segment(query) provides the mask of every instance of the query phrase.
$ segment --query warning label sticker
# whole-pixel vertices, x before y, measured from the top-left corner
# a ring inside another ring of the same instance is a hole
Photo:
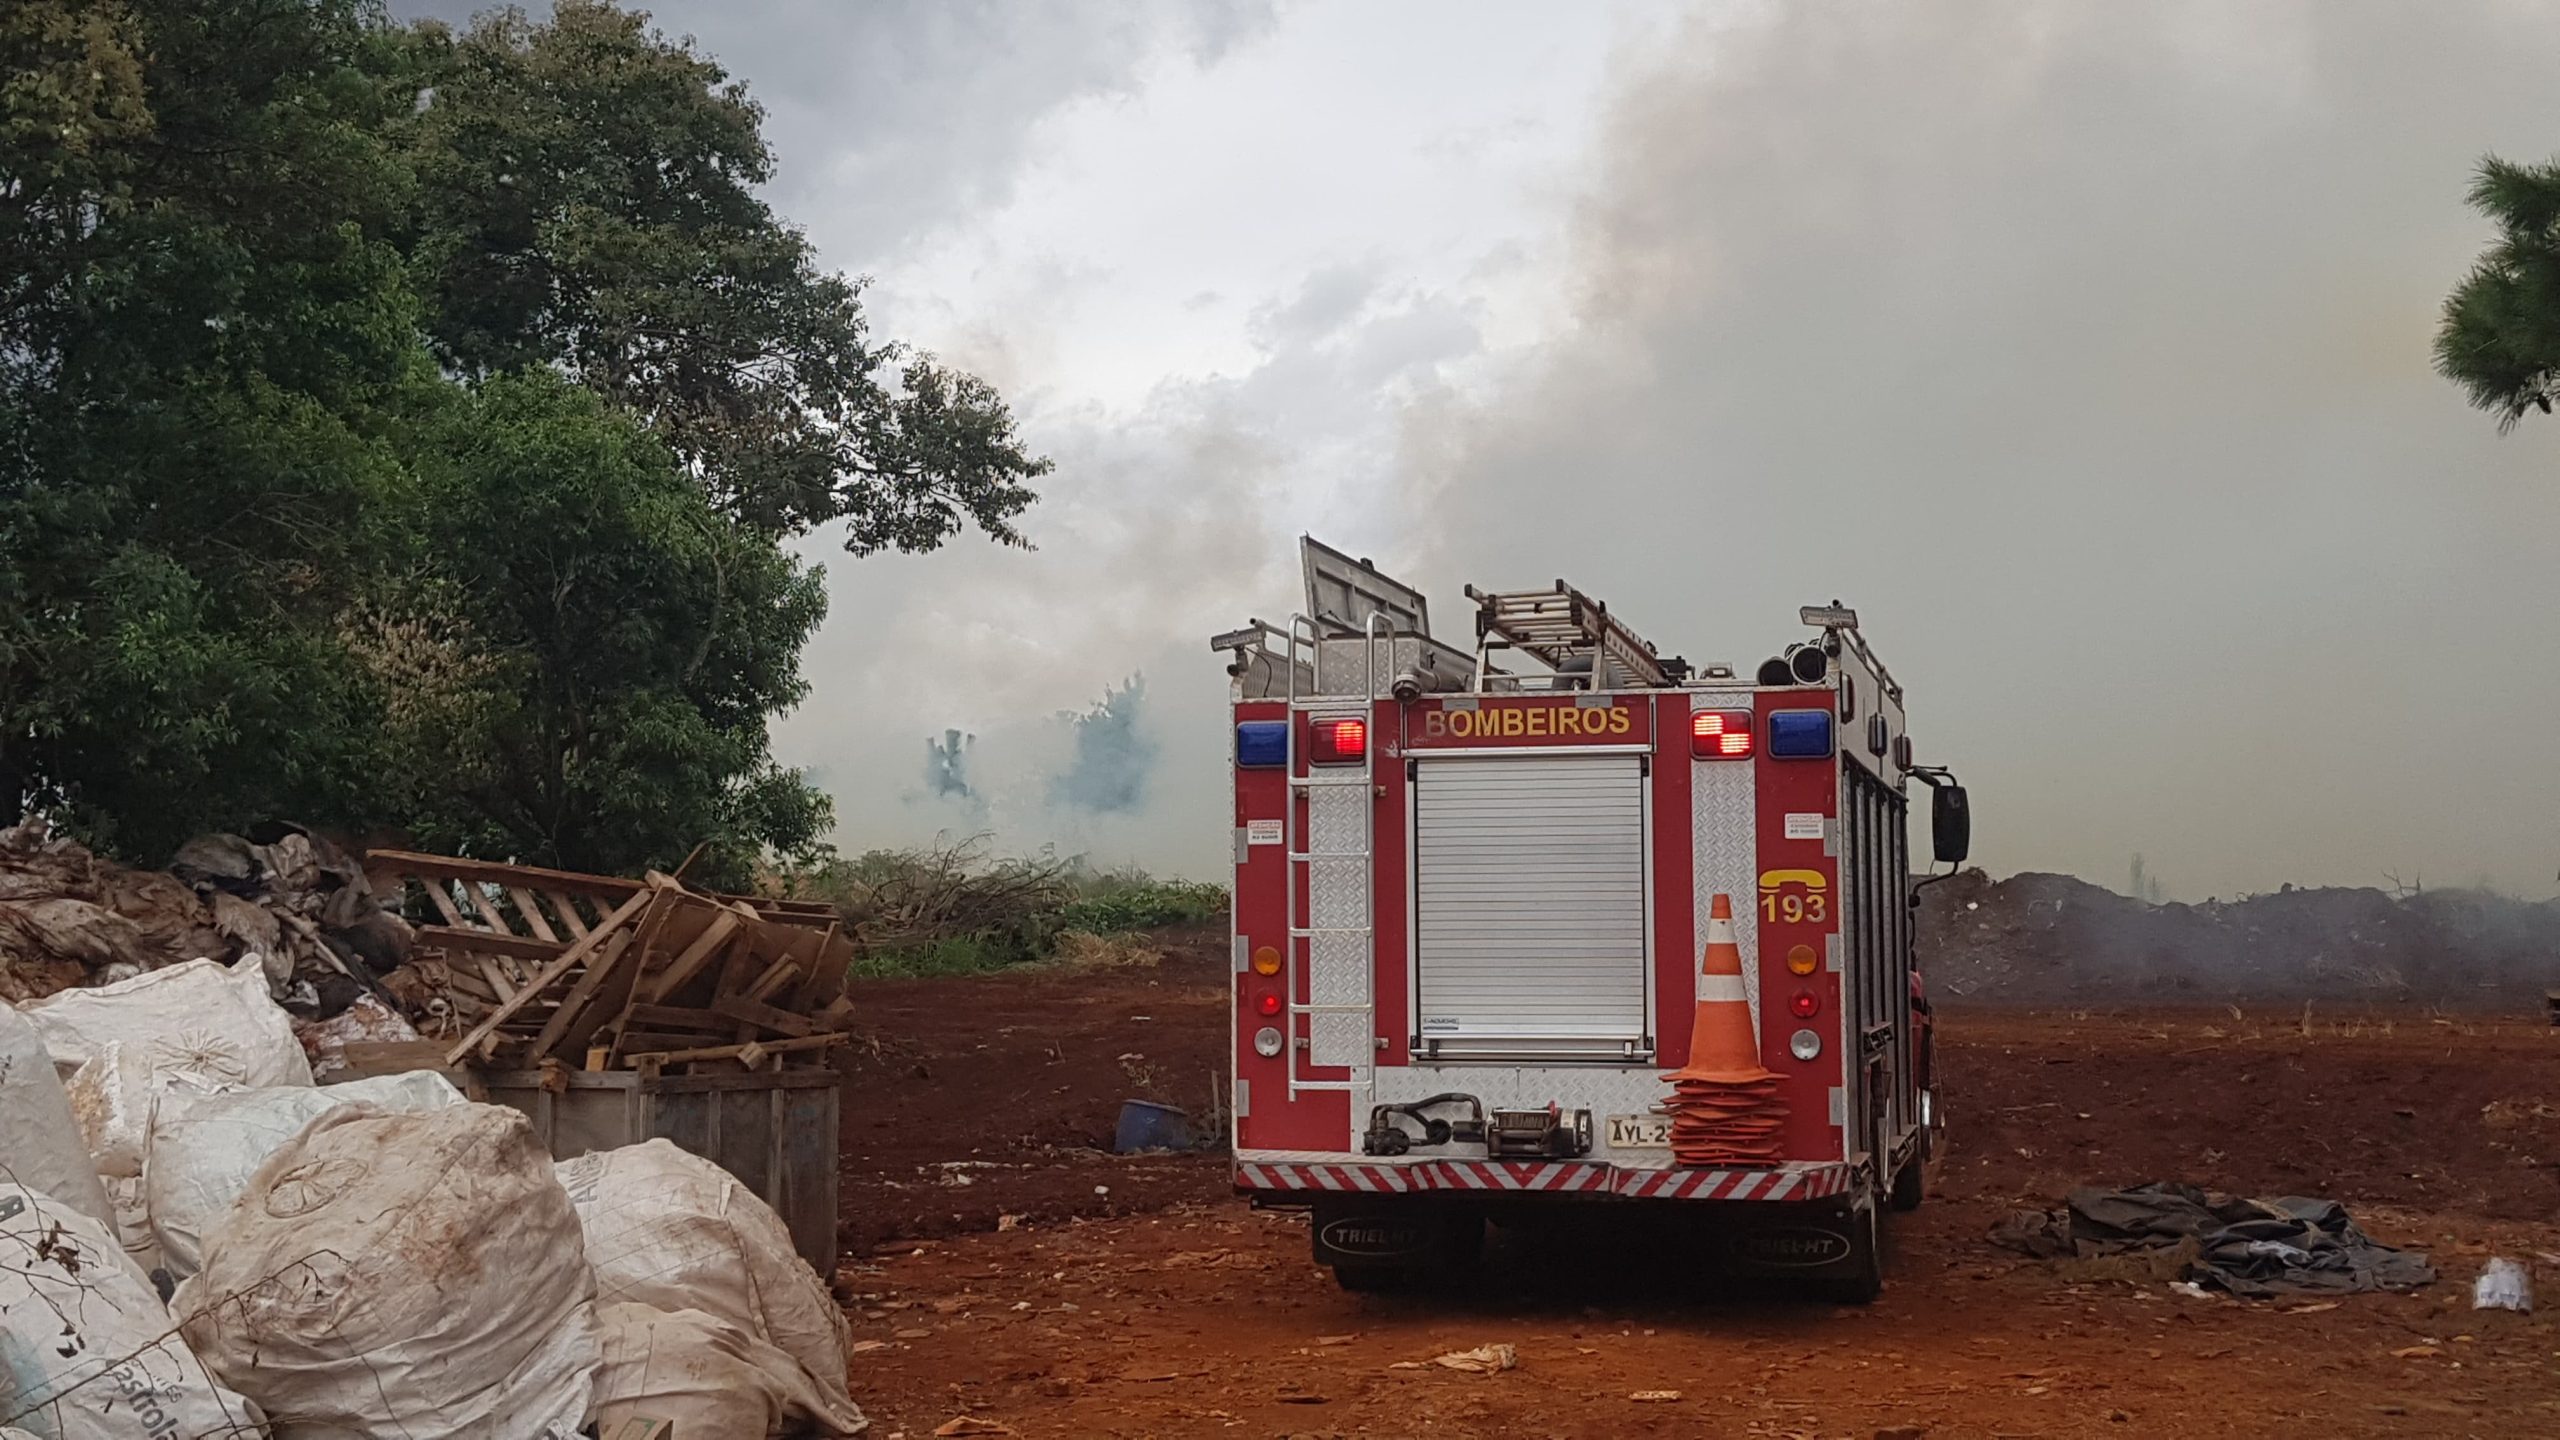
[[[1825,817],[1817,813],[1787,813],[1784,818],[1784,837],[1791,840],[1821,840],[1825,833]]]
[[[1247,842],[1251,846],[1278,845],[1284,842],[1283,822],[1277,819],[1248,821],[1246,828]]]

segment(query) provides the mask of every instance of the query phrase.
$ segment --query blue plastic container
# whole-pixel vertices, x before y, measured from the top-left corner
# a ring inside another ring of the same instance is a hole
[[[1114,1141],[1114,1151],[1123,1154],[1149,1150],[1185,1150],[1193,1148],[1197,1142],[1189,1116],[1177,1108],[1138,1100],[1125,1101],[1119,1116]]]

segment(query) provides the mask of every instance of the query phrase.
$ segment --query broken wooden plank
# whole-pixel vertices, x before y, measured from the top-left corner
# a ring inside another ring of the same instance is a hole
[[[445,950],[469,954],[484,953],[514,957],[545,963],[557,958],[566,947],[559,943],[469,927],[425,926],[417,929],[417,943],[421,948]]]
[[[586,920],[576,907],[573,897],[559,891],[543,891],[543,897],[548,900],[563,925],[570,931],[572,940],[583,938],[590,928]]]
[[[805,1038],[821,1033],[826,1027],[811,1019],[744,996],[731,996],[715,1000],[711,1009],[721,1016],[790,1037]]]
[[[626,1023],[639,1028],[674,1030],[698,1030],[717,1034],[730,1029],[730,1019],[713,1010],[639,1003],[630,1005],[625,1012]]]
[[[768,1001],[801,973],[799,961],[787,958],[777,962],[744,991],[742,998],[760,1004]]]
[[[645,917],[642,925],[634,929],[635,940],[622,962],[614,965],[581,1013],[569,1023],[558,1048],[565,1057],[602,1050],[602,1059],[590,1059],[588,1069],[610,1069],[621,1026],[621,1013],[629,1004],[638,985],[646,954],[661,931]]]
[[[488,929],[493,933],[512,936],[515,932],[488,896],[484,886],[477,883],[464,883],[461,888],[466,899]]]
[[[577,891],[626,900],[649,887],[648,881],[401,851],[376,851],[368,853],[367,864],[396,873],[464,882],[488,882],[502,885],[523,884],[539,888]]]
[[[805,933],[810,937],[806,947],[795,946],[793,952],[800,965],[800,981],[788,998],[776,1002],[792,1010],[804,1013],[815,1009],[827,997],[841,991],[841,980],[830,981],[825,972],[825,957],[840,935],[839,927],[831,924],[822,929]]]
[[[536,938],[547,942],[558,943],[558,937],[540,908],[532,891],[524,886],[509,886],[506,892]]]
[[[341,1057],[355,1079],[422,1069],[437,1070],[449,1069],[442,1042],[429,1040],[411,1041],[349,1041],[341,1047]]]
[[[722,911],[694,942],[655,976],[645,988],[650,1003],[659,1003],[700,972],[721,946],[736,934],[742,922],[736,912]]]
[[[495,957],[486,954],[475,957],[479,973],[487,981],[498,1002],[502,1003],[514,1000],[519,986],[519,980],[512,980],[501,970]]]
[[[492,1035],[534,995],[588,959],[612,933],[633,922],[649,904],[655,888],[642,888],[607,917],[606,923],[560,953],[514,997],[501,1003],[448,1051],[449,1063],[459,1064]]]
[[[449,963],[442,969],[442,982],[447,989],[461,993],[483,1004],[495,1004],[500,997],[488,986],[486,981]]]
[[[634,942],[641,929],[636,926],[609,939],[594,962],[589,965],[545,1024],[532,1045],[532,1053],[538,1059],[549,1059],[623,957],[636,948]]]
[[[446,884],[439,880],[423,879],[419,882],[432,905],[443,918],[447,925],[459,928],[467,928],[460,912],[454,904]]]
[[[768,1042],[753,1042],[687,1050],[641,1051],[630,1054],[627,1058],[635,1067],[645,1062],[657,1066],[702,1061],[739,1059],[751,1046],[766,1055],[820,1051],[848,1042],[851,1037],[843,1032]]]
[[[680,1031],[665,1031],[633,1028],[624,1031],[619,1038],[626,1062],[636,1057],[628,1052],[657,1053],[700,1048],[715,1042],[718,1038]]]

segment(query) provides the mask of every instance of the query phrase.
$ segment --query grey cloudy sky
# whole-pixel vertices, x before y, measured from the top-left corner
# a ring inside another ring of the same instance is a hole
[[[1917,741],[1975,785],[1978,857],[1995,870],[2064,869],[2118,884],[2136,850],[2179,898],[2398,875],[2547,895],[2560,862],[2560,777],[2543,732],[2560,710],[2559,421],[2500,436],[2427,369],[2433,311],[2486,235],[2460,197],[2478,155],[2560,152],[2560,15],[2535,3],[1679,4],[816,4],[661,5],[770,105],[783,166],[774,197],[842,268],[872,274],[879,325],[992,377],[1057,464],[1028,555],[968,543],[934,557],[829,561],[835,612],[807,658],[816,693],[780,730],[785,755],[825,778],[857,846],[966,825],[1212,875],[1224,846],[1223,679],[1207,633],[1292,608],[1295,534],[1307,529],[1427,584],[1454,620],[1458,585],[1577,580],[1667,649],[1749,663],[1791,637],[1794,606],[1843,597],[1908,686]],[[1049,718],[1139,671],[1160,753],[1147,809],[1132,816],[1059,815],[1042,798],[1068,738]],[[925,735],[972,730],[981,809],[921,799]]]

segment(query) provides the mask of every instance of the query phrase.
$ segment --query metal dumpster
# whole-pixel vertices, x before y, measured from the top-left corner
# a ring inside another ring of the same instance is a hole
[[[787,1224],[797,1251],[825,1279],[835,1270],[839,1197],[838,1148],[841,1074],[824,1068],[749,1074],[659,1075],[630,1071],[479,1072],[473,1076],[489,1101],[525,1112],[556,1161],[661,1137],[723,1167],[771,1206]]]

